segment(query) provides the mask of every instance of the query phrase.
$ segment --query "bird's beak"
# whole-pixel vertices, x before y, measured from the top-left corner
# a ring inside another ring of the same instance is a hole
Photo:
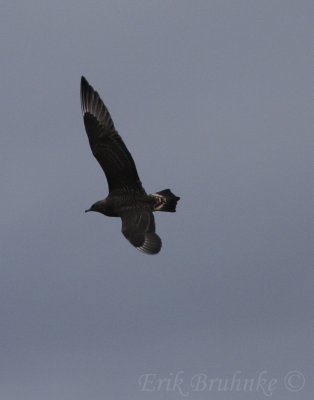
[[[92,210],[88,209],[84,211],[86,212],[85,213],[89,212],[90,211]]]

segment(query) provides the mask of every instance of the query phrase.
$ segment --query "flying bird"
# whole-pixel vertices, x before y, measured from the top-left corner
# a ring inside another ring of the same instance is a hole
[[[92,152],[103,170],[107,178],[109,193],[105,199],[97,201],[85,212],[94,211],[110,217],[120,217],[122,221],[122,232],[128,241],[139,250],[148,254],[155,254],[160,251],[162,244],[160,237],[155,233],[155,224],[153,212],[158,211],[175,212],[177,203],[180,198],[174,195],[169,188],[152,194],[147,194],[142,185],[133,159],[122,139],[116,130],[110,114],[99,95],[83,76],[81,82],[81,105],[85,128]]]

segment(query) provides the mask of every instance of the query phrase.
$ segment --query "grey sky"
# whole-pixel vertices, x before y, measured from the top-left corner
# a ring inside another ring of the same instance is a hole
[[[153,387],[159,378],[169,378],[173,385],[175,373],[181,373],[183,391],[192,399],[266,399],[262,388],[243,391],[193,388],[192,378],[202,372],[208,379],[230,380],[238,370],[238,379],[274,379],[272,399],[309,399],[314,390],[313,340],[313,62],[313,1],[73,1],[10,1],[1,5],[0,27],[1,75],[1,170],[0,369],[0,398],[7,400],[95,400],[182,399],[183,393],[163,387],[153,392],[144,390],[142,375],[155,373]],[[101,95],[135,160],[145,189],[150,192],[170,187],[181,198],[176,215],[156,214],[157,231],[164,243],[160,255],[149,257],[138,252],[121,236],[121,220],[83,213],[92,203],[106,196],[107,186],[103,173],[91,154],[82,122],[79,99],[79,84],[82,73]],[[302,382],[302,375],[289,377],[288,372],[298,370],[306,379],[302,390],[292,392],[289,382],[296,389]]]

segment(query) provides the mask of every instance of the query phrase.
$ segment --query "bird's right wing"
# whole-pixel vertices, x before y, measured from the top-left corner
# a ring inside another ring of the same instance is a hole
[[[154,217],[152,212],[148,210],[135,209],[131,209],[121,213],[122,225],[122,233],[131,244],[141,251],[148,254],[155,254],[159,252],[162,245],[160,237],[155,233],[155,226]]]
[[[93,154],[101,166],[107,178],[110,193],[115,190],[121,191],[128,190],[144,192],[134,161],[131,155],[120,136],[115,129],[112,119],[108,110],[97,93],[83,76],[81,79],[81,104],[85,128],[88,136],[91,149]]]

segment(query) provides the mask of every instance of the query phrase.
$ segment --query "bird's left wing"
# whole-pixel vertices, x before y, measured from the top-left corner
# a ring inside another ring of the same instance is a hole
[[[128,241],[139,250],[145,253],[150,254],[155,254],[159,252],[162,245],[160,237],[155,233],[155,226],[154,217],[152,212],[148,210],[134,209],[129,209],[121,213],[122,225],[122,232]]]
[[[81,104],[85,128],[88,136],[91,149],[93,154],[102,168],[107,178],[109,188],[109,192],[115,191],[128,190],[139,192],[145,192],[140,181],[134,161],[126,146],[118,133],[115,129],[112,119],[108,110],[98,94],[83,76],[81,82]]]

